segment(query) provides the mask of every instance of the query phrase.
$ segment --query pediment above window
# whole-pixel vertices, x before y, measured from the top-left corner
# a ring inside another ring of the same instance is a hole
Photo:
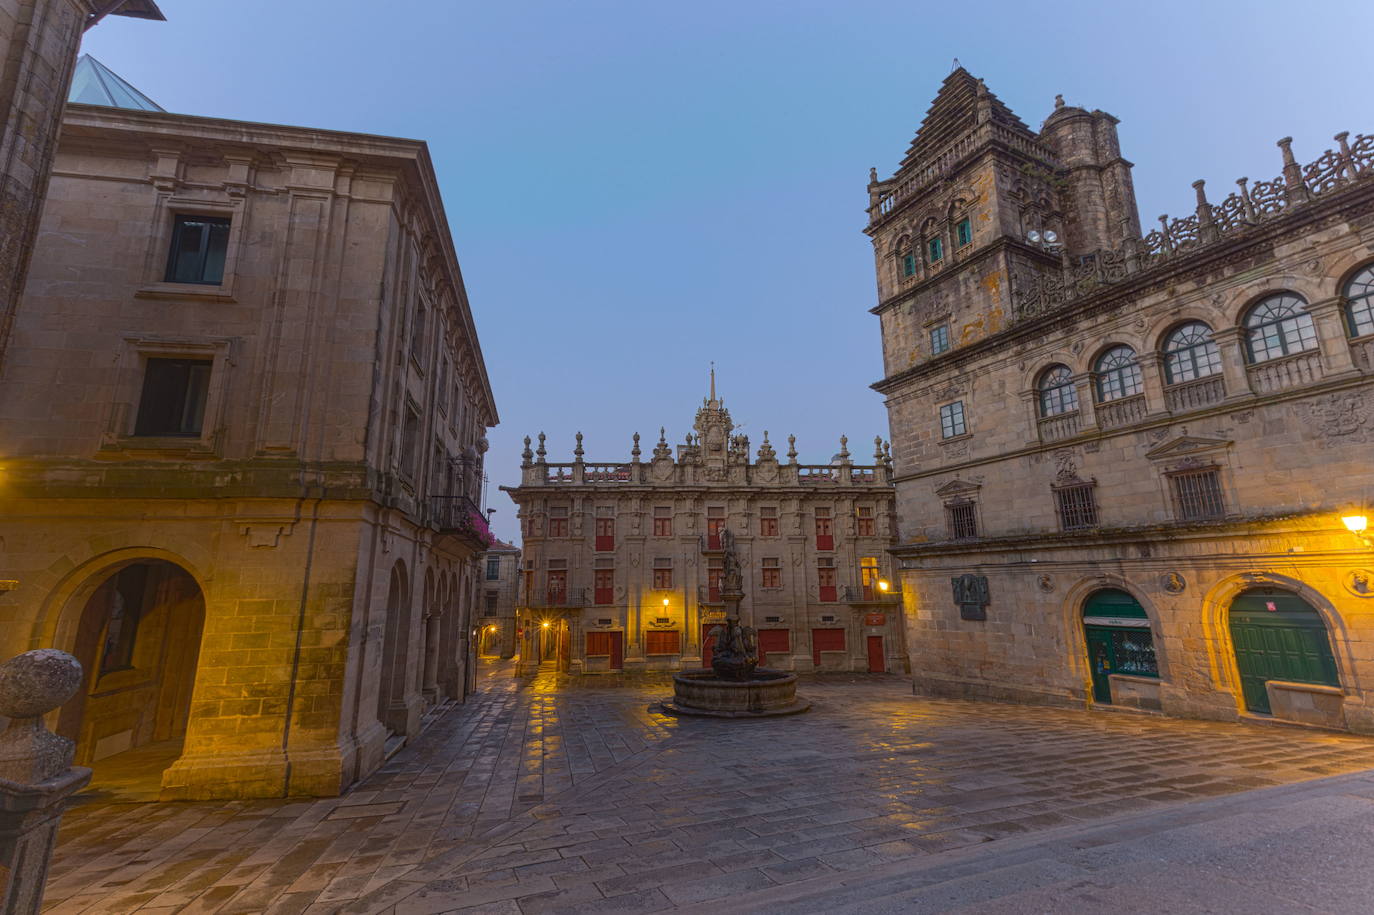
[[[1204,464],[1216,462],[1234,442],[1230,440],[1185,435],[1166,441],[1147,452],[1146,457],[1152,461],[1185,464]]]
[[[975,496],[982,486],[978,483],[963,481],[956,479],[948,482],[936,489],[935,494],[943,499],[964,498],[971,498]]]

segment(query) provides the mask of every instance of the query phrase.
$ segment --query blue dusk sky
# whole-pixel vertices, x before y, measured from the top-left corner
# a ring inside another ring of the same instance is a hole
[[[868,168],[890,177],[955,57],[1035,129],[1049,113],[1055,96],[1118,116],[1123,153],[1132,163],[1143,224],[1193,208],[1192,180],[1205,178],[1215,203],[1242,177],[1271,178],[1281,169],[1276,140],[1291,134],[1300,162],[1319,156],[1337,132],[1374,130],[1367,57],[1357,49],[1374,24],[1369,0],[1044,3],[819,2],[596,0],[366,0],[159,0],[168,23],[110,18],[87,35],[84,48],[170,111],[425,139],[431,148],[502,422],[492,433],[487,465],[497,534],[516,540],[513,504],[496,486],[517,483],[521,437],[547,431],[551,461],[571,460],[574,432],[583,431],[588,461],[627,460],[635,430],[650,449],[661,424],[680,443],[704,394],[711,360],[733,417],[757,448],[765,429],[780,453],[795,432],[802,462],[827,462],[845,433],[858,460],[871,455],[873,435],[889,436],[882,398],[868,387],[881,376],[872,249],[864,234]]]

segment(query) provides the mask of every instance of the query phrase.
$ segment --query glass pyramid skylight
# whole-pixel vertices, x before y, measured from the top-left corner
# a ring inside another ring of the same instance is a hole
[[[138,110],[161,112],[165,110],[89,54],[82,54],[77,63],[68,97],[69,102]]]

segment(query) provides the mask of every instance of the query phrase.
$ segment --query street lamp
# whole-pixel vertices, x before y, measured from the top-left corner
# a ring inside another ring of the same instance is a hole
[[[1374,539],[1364,533],[1368,526],[1368,516],[1361,514],[1352,514],[1341,517],[1342,522],[1348,531],[1357,536],[1367,547],[1374,548]]]
[[[880,579],[877,583],[879,591],[886,592],[890,589],[890,585],[888,581]]]

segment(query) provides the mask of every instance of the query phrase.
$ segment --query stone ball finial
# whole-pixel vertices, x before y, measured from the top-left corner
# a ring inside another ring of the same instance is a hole
[[[81,686],[83,679],[82,666],[74,656],[56,649],[40,649],[22,653],[0,665],[0,716],[16,719],[34,718],[60,706],[70,699]]]

